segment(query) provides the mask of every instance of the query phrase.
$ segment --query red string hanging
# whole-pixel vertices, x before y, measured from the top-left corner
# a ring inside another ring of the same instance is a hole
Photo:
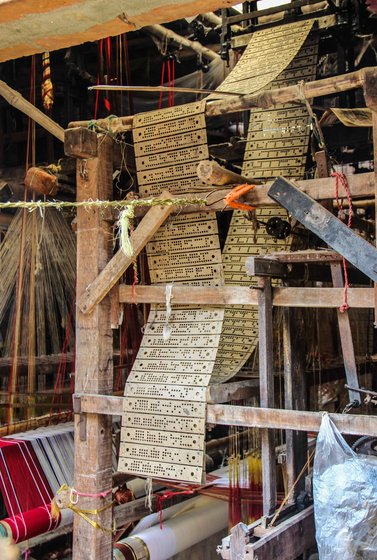
[[[349,207],[349,211],[347,225],[350,228],[352,224],[353,208],[352,204],[352,200],[347,181],[346,177],[343,173],[335,172],[330,175],[335,178],[335,197],[338,207],[338,218],[345,222],[345,215],[341,199],[339,197],[339,184],[343,187],[347,197]],[[346,312],[349,308],[347,296],[349,285],[348,275],[347,268],[346,260],[343,256],[342,262],[343,266],[344,278],[344,283],[343,302],[339,309],[342,313]]]
[[[106,40],[106,65],[107,83],[109,84],[111,81],[111,39],[109,36]],[[111,113],[111,104],[108,96],[108,92],[105,92],[104,105],[108,113]]]
[[[187,490],[173,491],[168,490],[162,494],[157,494],[157,510],[159,514],[160,529],[163,529],[162,521],[163,522],[162,514],[163,506],[166,500],[170,500],[174,497],[177,496],[190,495],[194,494],[195,490],[190,487]]]

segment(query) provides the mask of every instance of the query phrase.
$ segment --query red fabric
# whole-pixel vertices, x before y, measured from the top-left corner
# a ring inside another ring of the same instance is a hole
[[[51,505],[47,505],[32,509],[16,516],[7,518],[1,521],[1,524],[8,525],[14,541],[15,543],[19,543],[57,528],[60,524],[61,520],[61,515],[55,519],[51,517]]]
[[[53,497],[53,494],[32,447],[31,442],[8,439],[0,439],[0,488],[8,514],[8,515],[13,516],[50,503]]]

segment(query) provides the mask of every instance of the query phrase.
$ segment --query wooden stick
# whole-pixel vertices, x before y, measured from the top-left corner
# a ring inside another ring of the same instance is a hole
[[[64,142],[64,129],[23,97],[20,93],[10,87],[4,82],[0,80],[0,94],[8,103],[22,112],[32,119],[49,132],[61,141]]]
[[[147,26],[142,29],[148,34],[163,40],[166,41],[170,41],[188,48],[196,52],[210,61],[220,59],[220,55],[202,45],[197,41],[192,41],[183,36],[179,35],[171,30],[166,28],[161,25],[155,24],[156,25]]]
[[[153,236],[172,211],[173,206],[156,206],[150,208],[136,229],[131,235],[131,242],[133,249],[133,257],[127,257],[121,249],[116,253],[105,267],[92,283],[88,285],[83,293],[79,298],[77,304],[81,311],[85,314],[90,313],[94,308],[106,295],[116,283]],[[162,200],[171,198],[170,193],[165,189],[160,196]]]
[[[238,286],[208,287],[201,287],[186,285],[174,285],[172,292],[172,304],[213,305],[223,306],[232,305],[258,305],[258,290],[253,288]],[[313,288],[281,287],[273,289],[273,305],[279,307],[303,307],[326,308],[337,308],[343,303],[343,288]],[[119,294],[119,302],[124,303],[155,303],[166,304],[165,285],[134,286],[134,295],[131,286],[120,285]],[[374,293],[372,288],[349,288],[348,293],[348,300],[350,307],[361,308],[374,308]]]

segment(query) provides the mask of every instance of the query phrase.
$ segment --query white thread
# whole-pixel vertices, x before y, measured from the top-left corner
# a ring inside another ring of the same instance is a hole
[[[145,487],[145,507],[148,508],[151,513],[153,512],[152,496],[153,494],[153,481],[151,477],[146,478]]]
[[[166,314],[165,323],[163,329],[163,340],[165,341],[169,340],[170,337],[172,332],[172,328],[169,322],[171,314],[171,305],[172,293],[173,283],[168,283],[170,284],[166,284],[165,292],[166,302]]]

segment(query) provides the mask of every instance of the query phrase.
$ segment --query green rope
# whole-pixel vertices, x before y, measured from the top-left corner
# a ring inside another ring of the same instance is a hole
[[[82,207],[86,209],[95,208],[113,208],[122,210],[119,216],[119,230],[120,246],[127,257],[131,258],[134,252],[129,234],[130,222],[134,217],[136,207],[171,206],[183,207],[189,205],[206,205],[206,199],[198,198],[185,198],[163,199],[157,197],[149,199],[135,199],[110,201],[96,200],[88,200],[79,202],[59,201],[54,200],[50,201],[34,201],[0,202],[0,209],[11,209],[20,208],[27,209],[30,213],[38,209],[42,214],[44,209],[53,208],[60,210],[67,208],[78,208]]]
[[[48,208],[54,208],[61,210],[68,208],[78,208],[83,207],[88,209],[93,208],[113,208],[117,209],[132,208],[133,210],[137,207],[168,206],[174,206],[183,207],[189,205],[206,205],[206,199],[194,197],[190,198],[161,199],[157,198],[145,199],[115,200],[116,201],[102,200],[95,200],[89,199],[85,201],[77,202],[52,200],[48,201],[41,200],[37,201],[14,201],[0,202],[0,210],[14,209],[21,208],[29,210],[31,212],[37,210],[41,211]]]

